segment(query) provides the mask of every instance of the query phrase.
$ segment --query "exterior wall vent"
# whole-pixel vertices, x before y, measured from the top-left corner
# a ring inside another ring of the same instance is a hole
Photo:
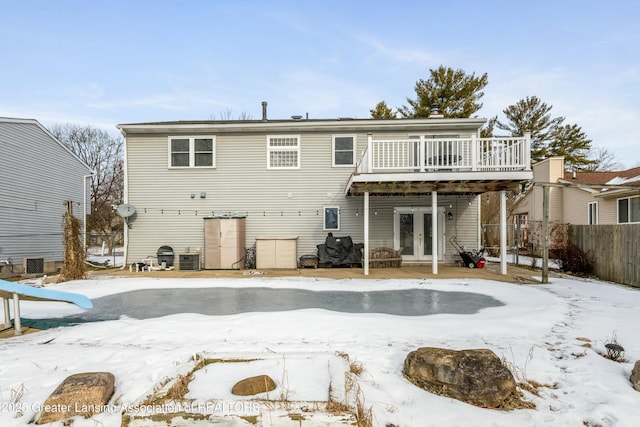
[[[24,258],[24,270],[25,274],[44,274],[44,258]]]

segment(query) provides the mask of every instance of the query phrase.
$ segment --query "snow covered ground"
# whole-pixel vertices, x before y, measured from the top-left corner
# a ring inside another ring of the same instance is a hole
[[[424,289],[473,292],[492,296],[506,304],[471,315],[442,314],[416,317],[375,314],[353,314],[314,309],[269,313],[255,312],[224,316],[209,316],[187,313],[142,320],[130,318],[53,329],[0,341],[0,426],[27,426],[37,414],[39,407],[64,378],[78,372],[109,371],[117,377],[113,407],[126,408],[142,400],[161,380],[175,376],[197,354],[228,357],[262,354],[294,359],[316,353],[320,359],[340,351],[364,367],[359,379],[365,406],[372,409],[374,426],[549,426],[637,426],[640,421],[640,393],[632,388],[629,379],[633,365],[640,357],[640,334],[637,321],[640,310],[640,291],[598,281],[554,277],[550,285],[521,285],[476,279],[442,280],[425,279],[341,280],[290,277],[286,278],[200,279],[97,277],[87,280],[47,285],[54,289],[85,294],[91,298],[137,289],[218,286],[292,288],[315,290],[361,290]],[[501,411],[480,408],[424,391],[406,381],[401,374],[404,359],[409,352],[423,345],[456,349],[489,348],[511,366],[516,378],[548,385],[539,389],[540,397],[524,392],[526,398],[535,403],[536,409]],[[22,302],[23,317],[44,318],[74,314],[80,310],[70,305],[29,301]],[[312,364],[291,363],[286,372],[293,396],[303,377],[307,386],[328,373]],[[120,411],[114,409],[87,420],[76,418],[73,426],[120,426]],[[606,343],[616,339],[626,349],[623,363],[604,358]],[[213,381],[193,382],[192,395],[215,398],[217,391]],[[587,338],[592,347],[584,347]]]

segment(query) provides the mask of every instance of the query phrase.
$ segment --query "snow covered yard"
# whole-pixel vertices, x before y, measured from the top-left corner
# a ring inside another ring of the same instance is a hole
[[[209,316],[187,313],[142,320],[128,318],[54,329],[0,341],[0,426],[27,426],[37,414],[39,407],[63,379],[77,372],[108,371],[116,376],[116,391],[109,411],[87,420],[76,418],[73,426],[120,426],[120,412],[135,406],[167,378],[174,378],[197,355],[239,357],[246,355],[298,359],[302,356],[317,353],[320,359],[336,353],[346,354],[364,368],[358,379],[365,407],[372,409],[373,426],[423,426],[636,426],[640,417],[640,393],[632,389],[629,379],[634,362],[640,358],[640,333],[636,324],[640,306],[640,291],[597,281],[568,278],[553,279],[550,285],[521,285],[477,279],[430,279],[338,280],[291,277],[285,278],[205,279],[96,277],[92,279],[48,286],[55,289],[85,294],[91,298],[136,289],[214,287],[264,287],[318,290],[353,290],[367,292],[379,290],[422,289],[471,292],[492,296],[506,305],[485,309],[470,315],[395,316],[382,314],[356,314],[310,309],[281,312],[254,312],[223,316]],[[516,379],[540,382],[539,397],[524,390],[525,398],[536,404],[536,409],[501,411],[480,408],[420,390],[402,377],[403,360],[410,351],[425,346],[459,349],[490,348],[511,367]],[[287,369],[291,397],[317,382],[326,382],[327,372],[312,363],[291,363]],[[46,318],[78,313],[75,307],[59,303],[23,302],[23,318]],[[189,391],[200,398],[221,393],[214,381],[197,380]],[[604,358],[606,343],[616,339],[626,349],[623,363]]]

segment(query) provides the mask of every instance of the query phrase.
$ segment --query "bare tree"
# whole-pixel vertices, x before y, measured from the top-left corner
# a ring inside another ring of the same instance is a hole
[[[230,107],[220,111],[219,116],[219,120],[226,121],[234,120],[233,117],[233,111]],[[246,111],[242,111],[238,116],[236,120],[252,120],[252,116],[248,113]],[[215,113],[211,113],[209,117],[210,120],[218,120]]]
[[[87,125],[83,126],[74,124],[53,124],[50,129],[51,133],[96,172],[91,178],[91,212],[87,217],[86,232],[97,232],[107,244],[111,255],[123,228],[123,222],[114,211],[112,206],[121,204],[123,200],[124,178],[123,151],[123,140],[119,137],[115,137],[103,130]]]
[[[600,146],[596,146],[591,148],[589,155],[595,162],[584,170],[591,171],[613,171],[625,169],[623,165],[615,156],[615,155],[605,148]]]

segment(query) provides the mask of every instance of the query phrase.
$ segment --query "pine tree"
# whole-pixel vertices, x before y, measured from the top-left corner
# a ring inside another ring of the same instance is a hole
[[[548,145],[556,128],[562,124],[564,117],[557,117],[553,118],[550,113],[552,106],[545,103],[535,96],[531,96],[517,102],[516,104],[508,106],[503,112],[507,119],[507,122],[497,121],[496,126],[500,129],[508,131],[513,136],[523,136],[526,132],[530,132],[531,136],[531,158],[533,162],[542,160],[550,155]]]
[[[493,116],[495,117],[490,118],[480,130],[480,137],[483,138],[490,138],[494,136],[494,132],[497,121],[497,116]]]
[[[592,169],[598,161],[590,158],[591,152],[591,141],[577,124],[564,124],[565,117],[553,117],[550,112],[553,107],[545,103],[535,96],[525,98],[506,108],[503,112],[508,121],[506,122],[497,121],[496,126],[500,129],[508,131],[513,136],[523,136],[525,132],[531,132],[531,160],[535,163],[551,156],[564,156],[566,168],[575,169]]]
[[[565,125],[558,126],[551,132],[548,150],[550,156],[564,156],[565,166],[568,169],[586,169],[598,162],[588,158],[591,148],[591,141],[577,124]]]
[[[375,108],[370,110],[371,117],[375,119],[396,119],[396,114],[391,108],[387,106],[386,102],[383,100],[376,105]]]
[[[470,76],[461,69],[456,70],[442,65],[436,69],[430,69],[430,78],[426,80],[420,79],[415,85],[416,99],[407,99],[409,106],[403,106],[397,109],[404,118],[428,118],[434,105],[445,118],[469,118],[483,106],[479,101],[484,94],[482,91],[488,83],[488,78],[486,73],[478,77],[473,72]]]

